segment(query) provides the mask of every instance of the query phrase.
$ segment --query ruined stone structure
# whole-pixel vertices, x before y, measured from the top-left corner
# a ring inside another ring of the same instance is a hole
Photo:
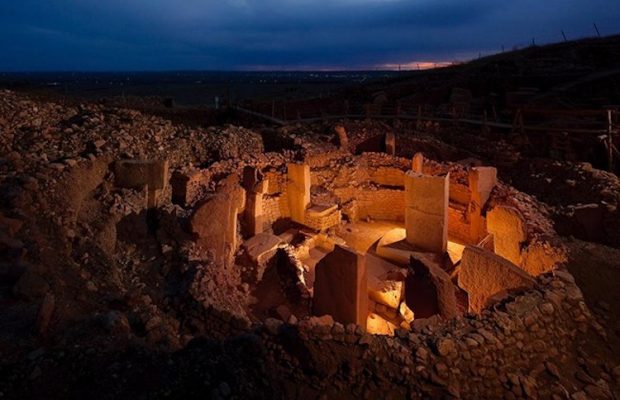
[[[394,335],[398,329],[411,330],[414,325],[433,318],[452,319],[467,311],[479,313],[490,303],[515,290],[531,288],[533,279],[528,265],[536,265],[545,273],[562,257],[545,251],[544,238],[527,236],[527,223],[515,207],[493,203],[495,191],[506,191],[497,180],[496,170],[491,167],[446,166],[427,161],[418,153],[412,161],[374,153],[365,153],[348,164],[341,162],[348,153],[334,152],[311,155],[303,162],[282,161],[268,166],[246,166],[238,172],[230,169],[230,175],[211,198],[198,208],[192,219],[192,228],[204,245],[212,248],[219,260],[232,263],[234,254],[240,249],[254,283],[271,278],[277,248],[292,246],[297,261],[291,267],[293,281],[284,284],[282,267],[277,267],[280,275],[282,290],[291,285],[311,297],[311,309],[297,308],[298,318],[328,315],[341,324],[355,323],[376,334]],[[213,215],[228,215],[227,223],[216,222]],[[235,183],[236,173],[241,177],[241,185]],[[236,225],[237,218],[243,218],[244,224]]]
[[[613,348],[589,309],[574,279],[561,264],[569,257],[570,242],[557,236],[547,206],[499,181],[495,169],[473,161],[437,162],[431,148],[419,146],[405,158],[386,153],[385,128],[376,133],[377,151],[357,154],[348,151],[362,141],[347,125],[347,143],[325,135],[313,142],[289,129],[291,146],[280,153],[264,152],[261,134],[231,126],[211,131],[173,127],[170,122],[151,116],[142,131],[131,124],[144,116],[123,109],[109,113],[99,105],[86,113],[74,108],[57,117],[58,126],[38,130],[13,111],[0,124],[12,128],[1,143],[23,143],[27,158],[11,153],[3,157],[4,188],[0,224],[2,295],[11,311],[4,316],[3,344],[14,341],[24,348],[1,353],[12,360],[3,365],[10,378],[0,378],[2,396],[41,391],[60,374],[82,377],[79,368],[104,365],[95,382],[132,382],[138,359],[153,379],[179,378],[152,397],[170,396],[169,387],[183,387],[186,376],[197,376],[201,387],[216,398],[252,397],[255,393],[296,398],[552,398],[604,398],[609,391],[605,385],[620,375],[613,363],[599,363],[590,369],[590,351]],[[59,152],[79,129],[89,142],[75,141],[72,156]],[[88,338],[64,349],[65,340],[81,334]],[[115,122],[114,128],[97,130],[92,121]],[[589,347],[599,336],[606,347]],[[401,142],[387,150],[402,154]],[[589,257],[588,244],[577,257]],[[5,169],[23,163],[20,172]],[[331,124],[320,131],[333,134]],[[35,109],[29,101],[22,110]]]

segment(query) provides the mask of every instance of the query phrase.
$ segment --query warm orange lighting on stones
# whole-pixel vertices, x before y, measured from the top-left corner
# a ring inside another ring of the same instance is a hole
[[[532,279],[522,268],[544,258],[551,266],[556,258],[543,255],[541,242],[537,240],[527,249],[527,224],[519,210],[503,202],[506,197],[494,197],[495,190],[507,190],[498,183],[495,167],[479,167],[445,166],[425,159],[420,152],[409,160],[373,152],[354,156],[344,151],[311,155],[303,162],[286,162],[269,168],[245,167],[242,172],[242,188],[231,178],[203,205],[198,208],[191,221],[200,243],[211,247],[216,257],[231,263],[235,251],[239,248],[239,233],[246,238],[240,250],[255,282],[260,282],[264,273],[284,292],[287,309],[296,308],[297,317],[330,315],[334,320],[343,324],[356,323],[372,333],[393,335],[396,329],[407,330],[429,318],[453,319],[465,311],[479,312],[498,294],[531,285]],[[298,305],[294,292],[309,296],[307,306]],[[287,248],[286,269],[275,254]],[[387,135],[386,142],[390,153],[395,145],[395,135]],[[335,131],[340,141],[346,144],[346,133],[338,127]],[[240,214],[245,219],[240,231],[236,221]],[[269,268],[278,268],[277,274],[268,274]]]

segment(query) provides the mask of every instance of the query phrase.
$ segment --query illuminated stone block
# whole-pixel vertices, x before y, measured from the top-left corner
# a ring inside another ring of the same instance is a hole
[[[196,209],[190,220],[191,231],[198,236],[197,242],[200,246],[213,252],[214,261],[218,262],[224,265],[228,265],[232,262],[234,254],[238,250],[237,227],[238,215],[245,209],[245,190],[239,186],[231,175],[224,183],[217,193]]]
[[[497,184],[497,169],[493,167],[475,167],[470,170],[468,178],[472,197],[472,201],[477,202],[482,209],[488,200],[492,191]]]
[[[311,184],[310,173],[310,169],[309,165],[303,164],[297,164],[291,163],[287,165],[288,171],[288,191],[290,214],[293,221],[303,224],[305,220],[305,215],[306,209],[310,203],[310,190]]]
[[[259,233],[243,243],[242,247],[245,251],[248,257],[252,262],[256,268],[255,271],[255,277],[256,281],[260,281],[267,266],[268,261],[275,255],[283,241],[280,237],[267,233]]]
[[[486,220],[487,224],[487,231],[493,235],[494,249],[495,253],[515,264],[520,265],[522,260],[521,249],[524,243],[527,239],[527,233],[525,223],[522,215],[516,208],[505,206],[497,206],[488,212]]]
[[[402,302],[399,307],[399,314],[403,320],[407,322],[407,323],[411,323],[414,319],[414,312],[407,306],[406,302]]]
[[[507,260],[491,252],[477,247],[467,246],[464,251],[458,279],[458,285],[468,293],[469,303],[469,311],[478,313],[487,305],[487,301],[493,296],[499,293],[521,288],[528,288],[533,286],[535,282],[534,278],[526,272]]]
[[[380,304],[383,304],[393,309],[398,309],[404,295],[404,282],[395,280],[384,280],[373,278],[368,280],[368,291],[370,299]]]
[[[336,245],[333,251],[320,260],[315,269],[315,275],[313,305],[313,314],[319,316],[329,314],[337,321],[344,324],[353,323],[365,326],[368,310],[368,301],[366,267],[364,255],[344,246]]]
[[[449,173],[445,176],[428,176],[409,171],[405,177],[405,211],[406,241],[410,244],[419,249],[432,252],[445,252],[447,248],[448,216],[449,190]]]
[[[393,336],[397,326],[375,313],[370,313],[367,318],[366,327],[367,332],[372,334]]]
[[[338,206],[334,204],[333,206],[320,206],[316,205],[309,208],[306,211],[304,222],[305,225],[317,231],[323,231],[329,228],[339,225],[342,219],[340,210],[338,210]]]

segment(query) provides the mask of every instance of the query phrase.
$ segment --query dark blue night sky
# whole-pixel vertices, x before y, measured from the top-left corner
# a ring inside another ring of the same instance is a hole
[[[594,21],[603,35],[620,33],[620,0],[259,0],[0,0],[0,71],[83,70],[159,70],[364,69],[394,67],[401,64],[463,60],[500,51],[501,47],[526,46],[535,38],[537,43],[561,42],[563,29],[569,39],[594,35]]]

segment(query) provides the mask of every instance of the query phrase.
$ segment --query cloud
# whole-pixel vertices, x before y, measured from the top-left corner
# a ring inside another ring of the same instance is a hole
[[[247,69],[257,65],[276,68],[317,67],[362,68],[416,62],[442,62],[497,51],[502,47],[528,44],[534,36],[539,43],[561,40],[561,29],[571,38],[593,34],[592,22],[596,22],[605,34],[617,33],[620,29],[620,3],[616,0],[515,0],[507,2],[492,0],[188,0],[181,1],[169,0],[21,0],[0,3],[0,48],[6,57],[0,57],[0,70],[39,69],[72,70],[105,69]]]

